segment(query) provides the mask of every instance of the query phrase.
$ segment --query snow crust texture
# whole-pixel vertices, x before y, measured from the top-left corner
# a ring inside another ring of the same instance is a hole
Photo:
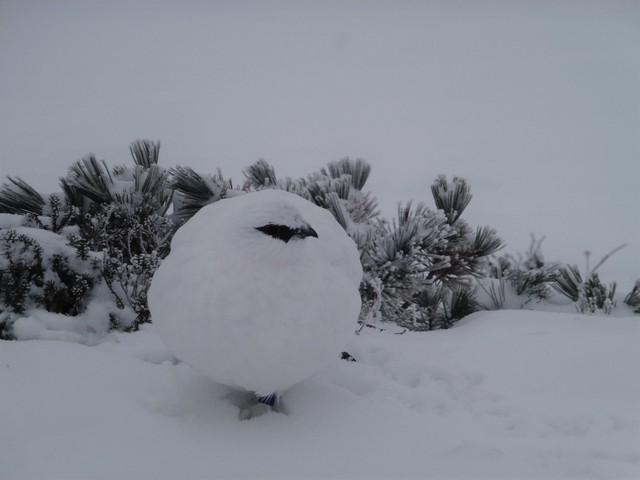
[[[356,327],[360,306],[359,286],[362,270],[356,245],[328,212],[293,194],[277,190],[265,190],[223,200],[203,208],[177,232],[172,242],[171,251],[155,274],[148,296],[153,323],[169,350],[212,380],[263,395],[283,391],[320,370],[333,358],[337,357]],[[305,232],[284,240],[263,232],[259,228],[272,232],[284,228],[292,232]]]

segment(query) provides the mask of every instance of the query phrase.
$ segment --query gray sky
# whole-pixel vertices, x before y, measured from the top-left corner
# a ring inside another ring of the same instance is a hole
[[[436,174],[457,175],[468,178],[475,196],[465,217],[473,224],[490,224],[507,240],[510,252],[527,248],[530,232],[547,236],[543,249],[548,258],[583,263],[582,251],[590,249],[597,258],[624,242],[631,244],[602,269],[627,283],[640,273],[640,1],[314,1],[59,1],[0,0],[0,175],[19,176],[45,191],[57,191],[57,180],[74,161],[92,152],[112,165],[129,162],[128,143],[137,138],[160,139],[163,166],[184,165],[206,173],[221,167],[225,175],[241,181],[241,169],[261,157],[271,162],[280,176],[303,176],[342,156],[366,158],[374,167],[368,188],[376,195],[386,216],[393,216],[397,201],[413,199],[432,203],[429,187]]]

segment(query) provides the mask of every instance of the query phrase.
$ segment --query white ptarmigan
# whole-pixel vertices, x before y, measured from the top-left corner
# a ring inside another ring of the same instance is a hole
[[[155,329],[172,353],[214,381],[255,393],[254,409],[247,405],[240,418],[255,416],[272,407],[276,395],[317,372],[339,354],[354,331],[361,304],[358,286],[363,275],[357,247],[329,212],[296,195],[281,190],[263,190],[222,200],[204,207],[176,232],[171,244],[171,252],[155,273],[148,294],[148,301]]]

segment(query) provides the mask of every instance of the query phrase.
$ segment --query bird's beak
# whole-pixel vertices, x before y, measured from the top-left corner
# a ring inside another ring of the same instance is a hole
[[[296,236],[300,238],[313,237],[318,238],[318,234],[311,226],[307,226],[296,230]]]

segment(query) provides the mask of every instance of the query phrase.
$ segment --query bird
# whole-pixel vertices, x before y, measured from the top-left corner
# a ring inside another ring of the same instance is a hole
[[[248,394],[240,409],[240,419],[248,419],[279,408],[281,393],[321,370],[340,353],[355,329],[361,306],[359,287],[363,272],[357,247],[330,212],[295,194],[276,189],[266,189],[223,199],[202,208],[177,231],[172,239],[170,252],[155,272],[148,293],[148,303],[154,328],[170,351],[179,359],[213,381]]]

